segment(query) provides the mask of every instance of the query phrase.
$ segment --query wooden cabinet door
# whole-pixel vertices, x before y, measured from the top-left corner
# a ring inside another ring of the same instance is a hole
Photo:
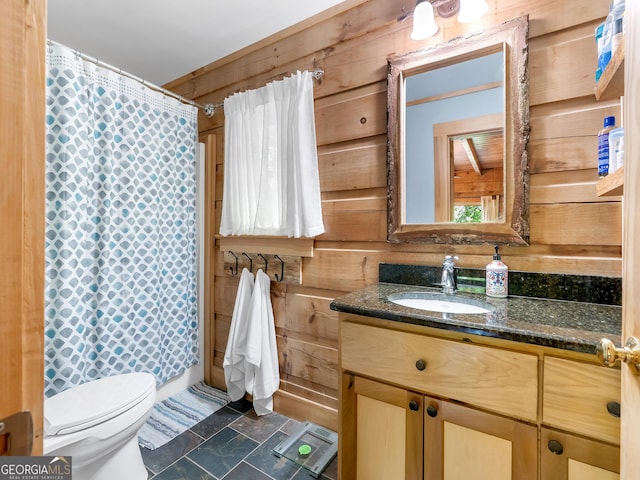
[[[424,432],[424,480],[537,480],[537,427],[508,418],[480,411],[441,400],[425,397]]]
[[[541,480],[619,480],[620,449],[616,446],[546,428],[541,428]]]
[[[343,395],[349,396],[346,403],[350,405],[350,417],[343,420],[342,428],[353,432],[352,438],[342,436],[340,454],[343,458],[340,467],[342,479],[367,480],[416,480],[422,478],[422,453],[423,447],[422,424],[422,395],[399,388],[351,375],[350,386],[343,390]]]

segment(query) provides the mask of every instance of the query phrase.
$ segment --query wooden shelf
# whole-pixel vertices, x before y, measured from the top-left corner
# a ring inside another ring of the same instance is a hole
[[[602,75],[594,88],[594,94],[597,101],[609,100],[621,97],[624,93],[624,60],[625,52],[624,37],[619,45]],[[619,196],[623,195],[624,180],[624,168],[622,167],[611,174],[599,180],[596,184],[596,194],[598,197],[607,196]]]
[[[624,167],[620,167],[614,172],[599,180],[596,184],[596,194],[598,197],[605,196],[619,196],[623,195],[624,175]]]
[[[594,88],[594,93],[597,101],[618,98],[624,94],[624,58],[625,54],[624,37],[616,50],[605,70]]]

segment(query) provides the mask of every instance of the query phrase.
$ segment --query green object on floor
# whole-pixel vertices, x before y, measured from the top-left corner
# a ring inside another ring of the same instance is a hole
[[[274,455],[286,458],[308,470],[314,478],[319,478],[322,472],[327,466],[337,455],[337,447],[338,437],[337,433],[315,424],[307,421],[301,424],[298,429],[278,444],[273,450]]]
[[[304,444],[299,447],[298,452],[300,456],[307,456],[311,453],[312,447],[306,444]]]

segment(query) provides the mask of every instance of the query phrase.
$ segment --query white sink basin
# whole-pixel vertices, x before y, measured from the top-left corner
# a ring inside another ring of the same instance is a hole
[[[396,304],[417,309],[435,312],[458,314],[484,314],[492,311],[490,306],[481,302],[465,298],[464,301],[457,301],[443,295],[421,292],[410,292],[408,293],[395,294],[388,297],[390,301]]]

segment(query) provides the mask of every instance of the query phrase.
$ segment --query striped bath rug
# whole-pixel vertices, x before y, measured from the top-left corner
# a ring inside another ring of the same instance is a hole
[[[230,400],[226,393],[208,386],[201,382],[155,405],[149,417],[138,433],[138,442],[141,447],[153,450],[165,444],[191,427],[227,404]]]

